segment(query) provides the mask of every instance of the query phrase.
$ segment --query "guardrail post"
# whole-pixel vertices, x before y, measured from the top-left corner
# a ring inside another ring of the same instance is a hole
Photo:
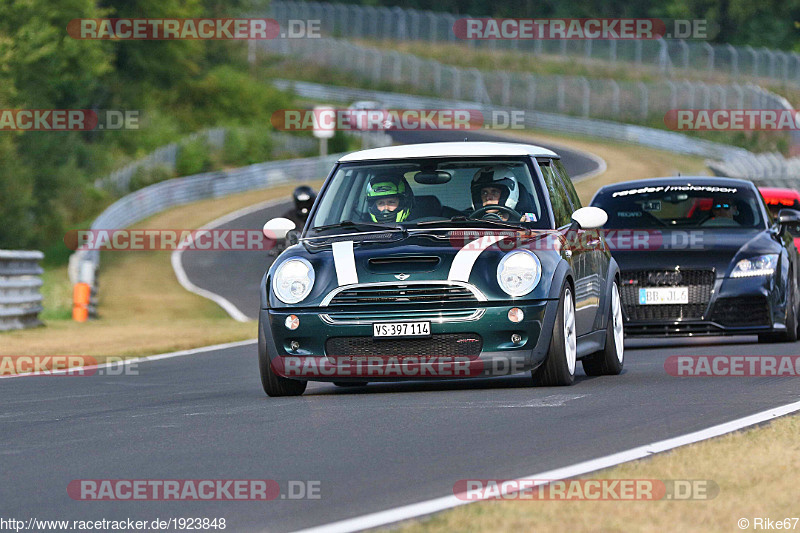
[[[640,95],[641,107],[640,105],[641,113],[641,117],[644,121],[648,118],[649,112],[649,95],[647,87],[644,83],[640,81],[638,85],[640,91]]]
[[[531,110],[535,109],[536,93],[536,79],[534,75],[530,74],[527,78],[528,82],[527,99],[527,108]]]
[[[0,331],[29,328],[41,325],[38,315],[42,310],[42,297],[40,291],[42,284],[41,276],[43,270],[38,263],[44,256],[43,252],[37,251],[0,250]]]
[[[588,80],[584,77],[580,77],[581,82],[583,91],[582,98],[582,115],[588,118],[590,114],[590,101],[591,91],[590,86]]]

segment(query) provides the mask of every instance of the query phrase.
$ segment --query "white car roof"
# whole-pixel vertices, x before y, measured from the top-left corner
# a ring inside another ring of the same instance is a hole
[[[384,160],[433,157],[463,157],[470,156],[474,157],[493,156],[522,156],[526,155],[559,158],[555,152],[539,146],[515,143],[495,142],[438,142],[392,146],[358,151],[346,155],[340,158],[338,162],[348,162],[374,160]]]

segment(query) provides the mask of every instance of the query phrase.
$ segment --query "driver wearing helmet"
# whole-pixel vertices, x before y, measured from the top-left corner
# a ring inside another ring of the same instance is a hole
[[[408,219],[413,205],[413,193],[404,177],[384,176],[377,176],[370,179],[367,185],[367,207],[371,221],[385,223],[402,222]]]
[[[474,211],[490,205],[504,206],[518,214],[516,210],[520,197],[520,187],[518,181],[510,167],[506,166],[498,166],[494,167],[488,167],[478,170],[474,176],[471,185],[472,207]],[[497,209],[485,211],[486,218],[498,218],[508,222],[511,214],[505,210]],[[528,221],[526,217],[522,216],[520,221]]]

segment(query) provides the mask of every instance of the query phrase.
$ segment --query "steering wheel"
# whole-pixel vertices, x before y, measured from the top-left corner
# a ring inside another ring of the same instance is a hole
[[[481,218],[489,220],[497,219],[502,221],[502,218],[496,213],[488,213],[489,210],[495,211],[493,210],[504,212],[509,215],[509,221],[517,221],[521,220],[522,216],[520,213],[506,206],[495,204],[491,204],[477,209],[469,215],[468,219],[479,219]]]

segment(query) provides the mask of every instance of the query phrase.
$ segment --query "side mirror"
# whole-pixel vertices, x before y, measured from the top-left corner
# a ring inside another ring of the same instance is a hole
[[[782,209],[779,213],[777,219],[778,223],[783,226],[800,223],[800,212],[792,209]]]
[[[297,228],[294,222],[285,218],[279,217],[269,220],[263,227],[263,232],[266,238],[272,240],[282,240],[287,238],[287,233]]]
[[[776,217],[777,233],[778,236],[782,237],[787,230],[793,237],[800,222],[800,212],[792,209],[781,209]]]
[[[587,230],[592,229],[599,229],[607,223],[608,219],[607,213],[602,209],[592,206],[588,206],[579,209],[572,214],[572,224],[575,229],[583,229]]]

